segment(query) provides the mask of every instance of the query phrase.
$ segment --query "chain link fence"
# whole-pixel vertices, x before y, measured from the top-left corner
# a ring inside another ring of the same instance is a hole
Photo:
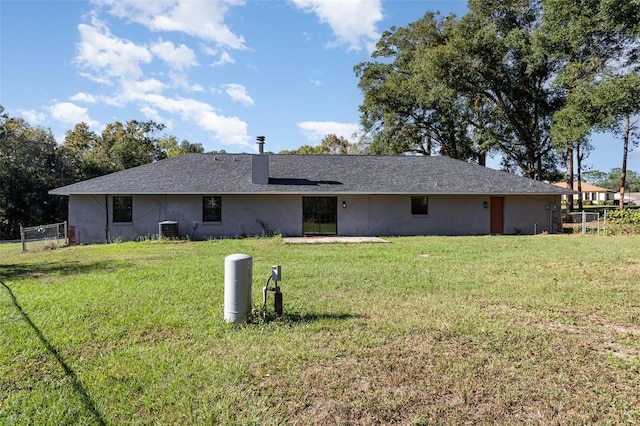
[[[29,249],[38,249],[59,247],[67,244],[67,221],[60,223],[34,226],[32,227],[20,227],[21,240],[23,253]]]

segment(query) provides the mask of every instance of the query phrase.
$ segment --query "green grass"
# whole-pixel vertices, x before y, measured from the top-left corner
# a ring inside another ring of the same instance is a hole
[[[284,244],[280,238],[188,242],[156,241],[75,247],[22,254],[19,244],[0,244],[0,311],[0,424],[257,424],[523,424],[640,424],[640,237],[523,236],[390,238],[388,244]],[[223,322],[224,257],[237,252],[253,255],[253,301],[261,306],[261,290],[274,264],[282,264],[285,318],[235,326]]]

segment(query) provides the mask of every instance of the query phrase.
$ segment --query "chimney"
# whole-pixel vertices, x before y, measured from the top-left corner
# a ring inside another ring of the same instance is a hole
[[[257,136],[256,139],[259,146],[259,154],[264,154],[264,150],[265,136]]]
[[[264,136],[258,136],[258,141],[260,154],[256,155],[255,154],[250,156],[251,160],[251,178],[253,184],[269,184],[269,155],[263,155]]]

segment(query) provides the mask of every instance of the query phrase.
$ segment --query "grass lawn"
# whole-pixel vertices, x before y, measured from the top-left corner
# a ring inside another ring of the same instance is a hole
[[[155,241],[74,247],[21,254],[19,244],[0,244],[0,374],[0,425],[46,424],[182,424],[406,424],[640,424],[640,237],[586,237],[570,235],[524,236],[390,238],[388,244],[284,244],[280,238],[183,242]],[[235,252],[253,255],[253,298],[255,307],[261,306],[261,290],[274,264],[282,265],[285,318],[235,326],[223,322],[224,257]]]

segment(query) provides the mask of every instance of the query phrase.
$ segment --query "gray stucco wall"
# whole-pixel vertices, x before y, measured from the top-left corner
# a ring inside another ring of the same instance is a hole
[[[158,235],[158,222],[169,220],[178,222],[180,235],[196,239],[260,235],[267,231],[288,236],[302,235],[302,195],[222,195],[222,221],[218,223],[202,223],[202,195],[133,195],[133,223],[112,223],[112,195],[72,195],[69,199],[69,225],[75,227],[76,241],[83,244],[106,242],[107,229],[112,240],[131,240],[143,236]],[[411,216],[411,197],[407,195],[338,195],[338,235],[376,236],[405,235],[480,235],[490,233],[490,208],[485,208],[485,202],[489,203],[489,196],[429,196],[429,214],[425,216]],[[504,196],[504,233],[511,234],[519,231],[526,235],[550,230],[548,225],[555,226],[560,222],[560,196],[548,195]],[[348,207],[342,209],[343,200]],[[551,208],[552,204],[557,206],[556,211]]]

